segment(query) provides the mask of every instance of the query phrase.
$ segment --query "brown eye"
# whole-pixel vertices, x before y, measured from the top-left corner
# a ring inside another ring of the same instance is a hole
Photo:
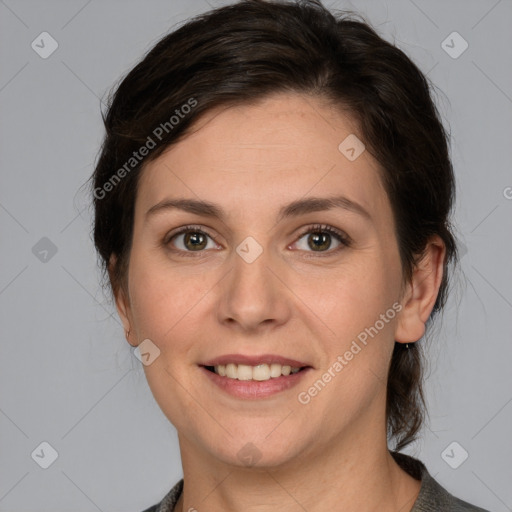
[[[165,245],[171,245],[176,252],[202,252],[206,249],[216,248],[216,245],[211,237],[207,233],[200,229],[192,227],[184,227],[166,240]],[[210,241],[210,247],[208,244]]]
[[[308,252],[325,253],[331,254],[336,252],[346,246],[350,246],[350,239],[341,232],[334,228],[327,226],[318,225],[309,228],[307,231],[303,232],[296,244],[299,250],[303,250]],[[333,244],[333,239],[338,245],[331,250],[330,250]],[[306,241],[301,242],[302,238]]]
[[[326,250],[330,248],[331,244],[331,235],[321,232],[315,232],[308,235],[308,245],[311,249],[315,249]]]
[[[196,232],[189,232],[184,234],[183,245],[188,249],[192,250],[192,251],[205,249],[207,242],[206,236],[202,233]]]

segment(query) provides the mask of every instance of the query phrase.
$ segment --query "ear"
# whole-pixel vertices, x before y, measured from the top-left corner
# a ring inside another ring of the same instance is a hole
[[[425,334],[425,325],[435,304],[442,280],[446,248],[444,243],[440,237],[436,235],[430,239],[426,246],[424,254],[418,262],[413,272],[413,276],[407,286],[402,302],[403,308],[400,313],[395,331],[395,341],[405,343],[418,341]]]
[[[130,342],[130,339],[134,339],[134,334],[132,331],[133,322],[131,320],[131,315],[130,302],[127,290],[124,289],[124,286],[115,279],[113,270],[115,266],[117,259],[115,255],[111,255],[109,262],[109,276],[112,289],[118,314],[122,322],[125,333],[125,337],[130,345],[137,346]]]

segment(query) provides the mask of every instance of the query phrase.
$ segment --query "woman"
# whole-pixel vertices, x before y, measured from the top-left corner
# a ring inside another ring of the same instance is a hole
[[[424,417],[421,347],[416,343],[445,302],[449,265],[457,260],[449,219],[454,195],[454,180],[445,133],[424,76],[400,50],[380,38],[368,25],[348,15],[335,17],[318,2],[289,3],[248,0],[212,11],[193,20],[161,40],[118,86],[105,117],[106,135],[94,175],[95,238],[130,345],[137,347],[152,394],[178,433],[184,477],[151,511],[343,510],[348,511],[482,511],[450,494],[431,477],[421,461],[398,452],[416,438]]]

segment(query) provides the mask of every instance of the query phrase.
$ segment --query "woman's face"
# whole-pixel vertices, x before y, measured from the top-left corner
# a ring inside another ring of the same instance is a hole
[[[314,98],[280,93],[255,105],[225,108],[202,118],[197,130],[147,166],[141,178],[136,201],[133,240],[127,279],[127,293],[118,293],[118,307],[133,344],[140,344],[148,363],[144,368],[149,385],[162,411],[176,427],[184,448],[230,464],[276,466],[300,457],[317,455],[337,439],[374,439],[376,430],[385,435],[385,392],[388,367],[398,326],[402,274],[391,207],[379,176],[378,165],[357,139],[356,125],[345,115]],[[230,365],[216,370],[232,377],[217,375],[204,366]],[[288,366],[305,368],[287,376]],[[191,226],[186,233],[176,234],[183,226]],[[335,199],[330,208],[324,203],[327,199]],[[180,199],[183,209],[171,203]],[[199,205],[205,201],[215,208]]]

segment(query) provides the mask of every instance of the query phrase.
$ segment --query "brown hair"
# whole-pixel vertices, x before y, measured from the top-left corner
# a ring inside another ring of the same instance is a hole
[[[384,169],[382,179],[392,206],[405,283],[409,278],[431,235],[440,235],[446,246],[444,276],[431,318],[445,303],[448,282],[447,265],[457,260],[456,247],[449,220],[455,192],[453,172],[448,150],[448,138],[430,94],[432,86],[421,72],[401,50],[381,38],[362,17],[350,11],[330,12],[317,0],[292,2],[255,0],[243,0],[196,17],[161,39],[125,77],[110,97],[108,111],[103,117],[106,133],[93,177],[95,217],[94,241],[113,290],[123,284],[129,260],[137,186],[144,164],[158,157],[163,151],[183,138],[201,115],[217,107],[250,103],[276,92],[299,92],[325,99],[351,113],[358,123],[366,148]],[[395,342],[388,378],[386,414],[388,437],[395,439],[397,451],[412,442],[423,424],[425,404],[422,387],[423,359],[421,343],[410,344],[408,349]],[[150,147],[145,158],[135,159],[143,146]],[[109,257],[116,255],[115,265],[109,268]]]

